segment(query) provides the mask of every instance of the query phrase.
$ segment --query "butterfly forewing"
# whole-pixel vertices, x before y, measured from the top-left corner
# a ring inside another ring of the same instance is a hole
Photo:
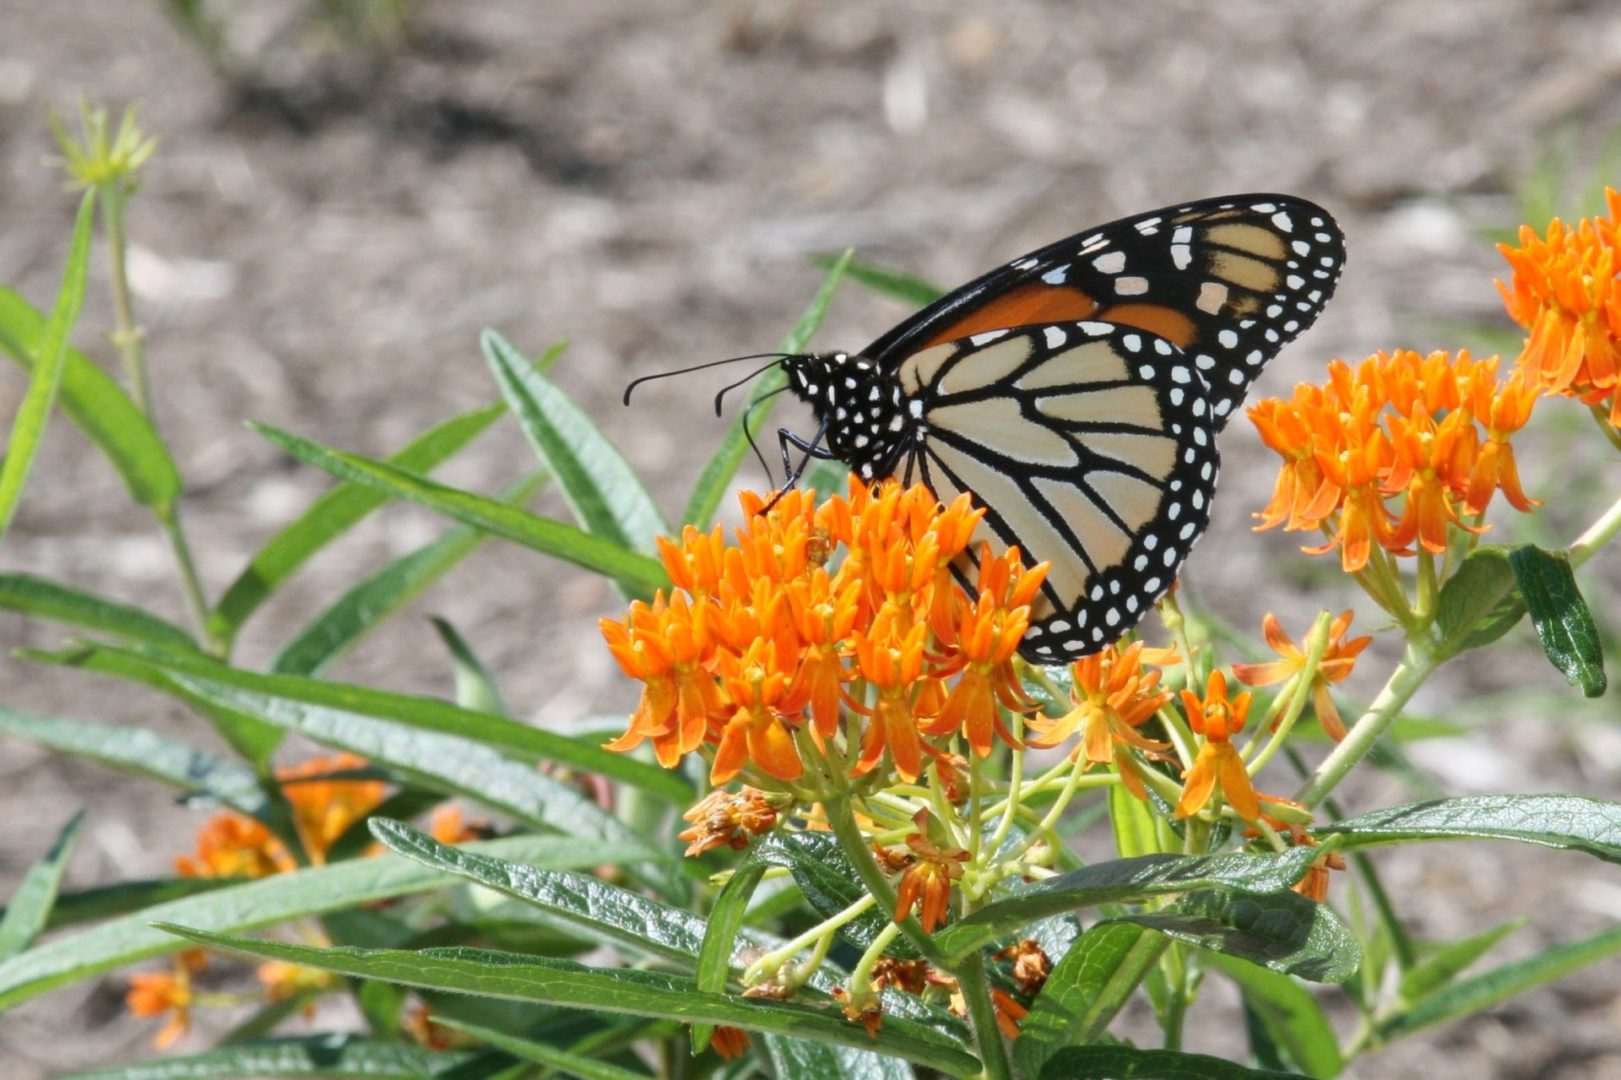
[[[909,401],[920,402],[920,422],[912,448],[896,472],[925,482],[944,501],[966,491],[986,512],[985,523],[1002,545],[1018,545],[1028,563],[1051,563],[1022,651],[1032,661],[1050,663],[1097,651],[1120,636],[1168,589],[1192,543],[1205,526],[1218,467],[1210,402],[1190,358],[1165,339],[1131,327],[1083,320],[994,332],[930,347],[904,360],[897,374]],[[973,566],[965,560],[955,569],[972,589]]]
[[[1333,291],[1344,260],[1343,235],[1327,212],[1305,200],[1283,195],[1257,194],[1218,198],[1150,212],[1079,233],[1009,263],[951,293],[878,339],[862,354],[892,370],[914,352],[1000,329],[1075,320],[1097,320],[1135,327],[1165,339],[1188,354],[1207,383],[1218,430],[1240,405],[1253,379],[1282,346],[1312,323]]]

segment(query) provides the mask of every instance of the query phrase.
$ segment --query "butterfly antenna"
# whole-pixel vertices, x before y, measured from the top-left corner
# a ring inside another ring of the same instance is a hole
[[[774,367],[779,366],[786,357],[786,354],[772,354],[777,358],[743,378],[721,389],[716,395],[714,402],[714,406],[717,417],[722,415],[722,404],[724,396],[731,391],[757,378]],[[773,395],[767,394],[756,400],[765,400]]]
[[[685,368],[651,374],[634,379],[627,385],[623,397],[623,403],[628,406],[632,393],[636,387],[648,381],[687,374],[698,371],[733,363],[770,357],[775,358],[774,362],[779,362],[787,355],[780,352],[765,352],[734,357],[696,365]]]
[[[773,397],[787,390],[788,386],[783,386],[762,395],[752,400],[744,411],[741,420],[742,429],[750,447],[769,479],[771,478],[771,471],[768,461],[760,450],[753,436],[750,420],[755,410]]]

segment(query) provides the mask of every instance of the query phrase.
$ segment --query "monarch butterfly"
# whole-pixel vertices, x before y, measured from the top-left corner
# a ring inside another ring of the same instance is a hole
[[[1343,235],[1328,212],[1298,197],[1250,193],[1168,207],[1087,230],[1022,256],[949,293],[900,323],[861,351],[779,356],[789,390],[810,405],[819,426],[811,440],[780,430],[785,463],[791,445],[809,456],[840,459],[864,479],[921,480],[944,502],[966,491],[986,512],[984,522],[1005,545],[1018,545],[1028,562],[1051,562],[1020,651],[1031,662],[1053,664],[1095,653],[1125,634],[1174,582],[1178,568],[1206,526],[1219,464],[1214,438],[1243,400],[1250,383],[1282,346],[1312,323],[1334,290],[1344,257]],[[975,555],[953,568],[968,586]]]

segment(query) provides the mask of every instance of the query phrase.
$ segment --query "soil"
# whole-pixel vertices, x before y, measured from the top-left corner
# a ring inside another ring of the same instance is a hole
[[[612,435],[673,517],[722,429],[709,407],[721,380],[697,375],[656,384],[628,411],[618,401],[628,378],[775,346],[820,281],[807,257],[855,246],[863,257],[949,284],[1084,225],[1188,198],[1251,190],[1293,191],[1329,206],[1348,232],[1350,267],[1327,314],[1266,373],[1260,392],[1281,393],[1337,354],[1356,359],[1380,348],[1515,347],[1490,279],[1504,272],[1491,243],[1519,221],[1538,177],[1553,176],[1566,213],[1601,171],[1621,125],[1621,8],[1588,0],[1125,4],[638,0],[421,0],[401,37],[373,50],[297,25],[293,3],[254,4],[230,26],[234,73],[223,73],[157,2],[0,1],[0,279],[46,307],[55,291],[72,214],[44,118],[50,108],[71,121],[81,96],[117,107],[134,100],[161,147],[130,210],[131,269],[156,387],[157,418],[186,475],[185,520],[212,596],[329,481],[242,426],[254,419],[363,454],[387,455],[423,428],[496,397],[476,339],[492,326],[530,353],[569,338],[554,378]],[[521,716],[541,726],[624,712],[631,698],[592,625],[617,602],[594,578],[494,541],[332,669],[335,679],[447,695],[451,669],[427,616],[444,615],[468,638]],[[1621,797],[1615,695],[1588,702],[1564,685],[1522,627],[1501,650],[1448,667],[1414,705],[1478,731],[1410,749],[1420,772],[1443,791],[1565,791]],[[1614,868],[1579,856],[1505,844],[1387,851],[1377,864],[1416,936],[1442,942],[1527,916],[1493,959],[1518,958],[1611,926],[1621,914]],[[0,564],[185,618],[163,537],[70,423],[53,423]],[[68,888],[165,873],[199,818],[151,785],[7,740],[0,755],[0,891],[6,895],[76,807],[90,808]],[[1612,958],[1466,1022],[1429,1029],[1356,1063],[1352,1077],[1621,1077],[1621,966]],[[1183,578],[1197,602],[1242,628],[1275,609],[1296,629],[1319,607],[1357,607],[1359,627],[1380,624],[1339,575],[1295,552],[1294,538],[1248,531],[1275,471],[1248,424],[1230,430],[1218,517]],[[37,998],[0,1019],[0,1073],[22,1080],[148,1056],[152,1025],[124,1015],[117,972]],[[247,628],[237,658],[257,666],[358,577],[436,536],[445,523],[414,507],[389,507],[312,562]],[[1527,484],[1549,504],[1505,535],[1566,543],[1607,498],[1576,410],[1549,403],[1525,449]],[[5,705],[45,715],[145,725],[210,746],[206,728],[169,700],[21,659],[0,662]],[[533,460],[514,424],[505,422],[442,471],[447,481],[496,492]],[[904,313],[896,303],[850,288],[836,300],[818,343],[858,347]],[[1189,1026],[1189,1049],[1236,1054],[1242,1021],[1215,979]],[[101,255],[76,342],[114,370]],[[1589,597],[1612,632],[1621,565],[1608,551],[1582,572]],[[1373,773],[1344,792],[1348,813],[1415,798],[1392,775]],[[58,646],[63,629],[0,614],[4,648]],[[1371,695],[1393,655],[1381,644],[1347,697]],[[12,416],[25,380],[0,369],[0,415]],[[1343,1026],[1355,1019],[1338,991],[1325,992]],[[770,483],[752,463],[741,482]]]

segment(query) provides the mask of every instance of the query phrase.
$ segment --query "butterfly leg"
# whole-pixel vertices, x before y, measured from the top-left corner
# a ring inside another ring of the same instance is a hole
[[[821,444],[827,428],[824,422],[813,438],[808,442],[787,428],[779,428],[778,435],[785,475],[783,491],[792,490],[813,458],[827,460],[837,456]],[[803,455],[797,467],[793,466],[791,449],[802,451]]]

